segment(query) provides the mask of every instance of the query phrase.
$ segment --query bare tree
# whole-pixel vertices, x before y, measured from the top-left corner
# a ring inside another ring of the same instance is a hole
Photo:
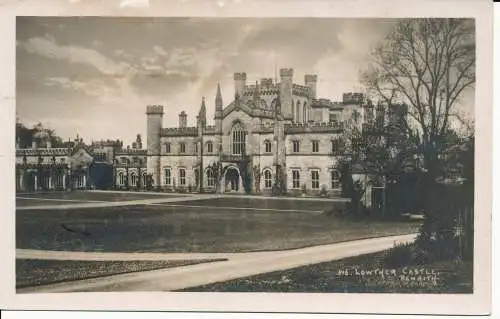
[[[441,145],[453,117],[460,117],[456,106],[464,92],[475,85],[475,34],[474,21],[470,19],[404,19],[395,26],[394,30],[372,54],[373,62],[371,67],[361,76],[366,87],[389,106],[397,102],[408,104],[406,115],[401,119],[408,135],[408,139],[422,156],[429,182],[435,182],[438,159],[443,149]]]

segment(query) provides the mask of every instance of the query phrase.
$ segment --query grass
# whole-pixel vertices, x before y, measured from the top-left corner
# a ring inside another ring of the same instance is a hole
[[[433,294],[456,293],[472,293],[473,271],[471,262],[460,263],[453,261],[434,262],[422,267],[414,267],[390,269],[384,268],[382,260],[388,251],[348,258],[341,260],[296,268],[284,271],[280,271],[197,287],[190,288],[182,291],[201,292],[282,292],[337,293],[422,293]],[[425,270],[422,276],[408,275],[410,270]],[[382,276],[380,272],[368,274],[361,272],[375,269],[388,271]]]
[[[364,238],[413,233],[418,230],[419,224],[414,222],[354,221],[321,214],[311,214],[306,211],[325,209],[337,204],[326,202],[226,198],[219,200],[182,202],[180,206],[145,205],[119,207],[93,208],[48,211],[44,210],[17,210],[16,215],[16,248],[32,249],[82,251],[152,252],[235,252],[290,249]],[[253,208],[284,209],[294,209],[300,212],[268,211],[257,211]],[[221,206],[240,207],[253,207],[246,209],[220,209]],[[181,205],[193,205],[188,207]]]
[[[186,260],[164,261],[85,261],[55,260],[16,259],[16,288],[22,288],[70,281],[93,278],[126,273],[145,271],[183,266],[208,262],[219,261],[225,259],[203,260]]]

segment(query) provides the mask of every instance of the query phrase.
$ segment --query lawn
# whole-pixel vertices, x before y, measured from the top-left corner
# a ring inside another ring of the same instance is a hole
[[[186,260],[164,261],[74,261],[52,260],[16,259],[16,288],[20,288],[50,284],[62,282],[93,278],[119,274],[183,266],[195,264],[223,260]]]
[[[243,199],[233,198],[229,199],[189,201],[180,203],[174,206],[162,205],[149,205],[61,210],[17,210],[16,215],[16,248],[55,250],[88,251],[144,252],[235,252],[290,249],[364,238],[412,233],[418,230],[419,224],[414,222],[351,221],[321,214],[307,212],[330,208],[341,203],[310,201]],[[254,208],[264,208],[277,210],[254,210]],[[292,208],[299,211],[286,211]]]
[[[471,262],[458,263],[454,261],[435,262],[422,267],[415,267],[387,269],[383,266],[382,260],[386,251],[377,253],[348,258],[341,260],[290,269],[285,271],[280,271],[197,287],[190,288],[182,291],[199,292],[297,292],[320,293],[472,293],[473,271]],[[385,270],[383,277],[381,270]],[[416,269],[419,273],[415,274]]]

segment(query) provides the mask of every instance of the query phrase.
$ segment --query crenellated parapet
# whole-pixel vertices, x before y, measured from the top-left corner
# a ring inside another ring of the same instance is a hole
[[[164,113],[164,107],[161,105],[148,105],[147,108],[146,114],[156,114],[163,115]]]
[[[280,76],[283,77],[293,77],[294,70],[292,69],[294,68],[284,68],[280,69]]]
[[[328,99],[313,99],[312,102],[312,107],[315,108],[315,107],[320,108],[342,108],[343,106],[343,104],[341,103],[332,101]]]
[[[270,96],[279,94],[279,84],[272,84],[265,87],[260,87],[259,90],[260,96]],[[254,92],[256,88],[256,85],[246,85],[245,88],[244,93],[244,97],[248,97],[253,96]]]
[[[285,124],[285,133],[338,133],[343,131],[343,127],[342,123],[330,122],[312,122],[310,123],[297,123]]]
[[[69,154],[70,153],[68,148],[40,148],[34,149],[31,148],[27,149],[17,149],[16,152],[16,156],[65,156]]]
[[[116,155],[141,155],[146,156],[147,154],[147,150],[145,149],[139,149],[128,148],[124,149],[121,149],[116,152]]]
[[[293,84],[292,87],[292,94],[296,96],[309,97],[311,90],[311,88],[310,87],[296,84]]]
[[[174,127],[172,128],[163,128],[161,131],[161,136],[164,137],[180,137],[178,136],[194,137],[198,136],[198,128],[196,127],[186,127],[182,128]]]

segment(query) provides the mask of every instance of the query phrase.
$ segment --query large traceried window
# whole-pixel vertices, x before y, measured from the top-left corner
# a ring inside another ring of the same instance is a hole
[[[272,186],[272,174],[270,170],[265,170],[264,173],[264,186],[266,189],[270,189]]]
[[[131,176],[131,186],[136,186],[137,184],[137,175],[134,173],[132,173]]]
[[[232,150],[232,154],[235,155],[243,155],[245,152],[246,136],[246,132],[240,123],[236,123],[232,129],[231,134]]]
[[[295,115],[295,122],[300,122],[300,105],[301,107],[300,101],[297,101],[296,105],[295,108],[296,106]]]
[[[307,104],[308,103],[304,102],[303,107],[303,114],[302,121],[305,123],[307,123],[309,119],[308,120]]]

